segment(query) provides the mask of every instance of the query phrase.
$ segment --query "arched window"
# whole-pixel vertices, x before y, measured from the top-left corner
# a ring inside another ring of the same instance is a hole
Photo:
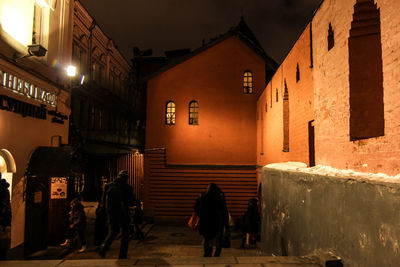
[[[244,72],[243,77],[243,89],[245,94],[252,94],[253,92],[253,76],[251,71],[248,70]]]
[[[175,123],[175,103],[171,101],[168,101],[166,105],[166,122],[165,120],[166,125],[174,125]]]
[[[199,105],[197,101],[191,101],[189,104],[189,125],[198,125],[199,113]]]

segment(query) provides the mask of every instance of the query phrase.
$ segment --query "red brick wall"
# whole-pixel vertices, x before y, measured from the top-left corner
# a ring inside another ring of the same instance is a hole
[[[400,73],[399,68],[400,48],[400,2],[396,0],[387,0],[375,1],[380,11],[383,75],[385,135],[384,136],[357,141],[350,141],[349,130],[349,64],[348,41],[355,1],[341,0],[325,1],[313,18],[314,74],[315,102],[316,115],[315,119],[316,141],[316,164],[328,165],[341,169],[351,169],[368,172],[381,172],[394,175],[400,172],[399,154],[400,150],[400,110],[398,106],[398,100],[400,96]],[[335,33],[335,45],[331,50],[327,51],[327,34],[330,22]]]
[[[310,54],[310,30],[308,25],[307,27],[287,56],[258,100],[257,105],[257,164],[262,166],[269,163],[287,161],[300,161],[308,164],[308,121],[314,120],[313,107],[313,84]],[[283,98],[285,90],[285,80],[287,86],[289,98],[289,152],[283,152],[283,141],[284,134],[283,129]],[[299,65],[300,75],[300,80],[296,83],[296,72],[297,64]],[[278,102],[276,102],[276,89],[278,89]],[[261,132],[263,132],[263,136],[261,138]]]

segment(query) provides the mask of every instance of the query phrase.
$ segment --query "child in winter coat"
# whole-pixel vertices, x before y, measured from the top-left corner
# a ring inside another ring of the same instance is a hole
[[[85,214],[83,205],[81,203],[79,198],[74,198],[71,202],[71,208],[70,215],[71,223],[67,232],[67,238],[63,244],[61,244],[61,246],[66,247],[71,247],[72,239],[73,239],[76,232],[78,232],[79,237],[82,248],[77,252],[81,253],[86,251],[86,239],[85,235],[86,227],[86,216]]]

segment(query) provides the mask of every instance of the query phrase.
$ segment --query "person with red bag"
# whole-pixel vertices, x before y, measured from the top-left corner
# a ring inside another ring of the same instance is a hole
[[[229,217],[224,194],[222,190],[214,183],[210,183],[205,192],[197,199],[194,207],[194,211],[199,217],[199,232],[204,238],[204,257],[211,257],[212,255],[214,243],[215,247],[214,257],[219,257],[221,253],[224,230],[229,227]]]

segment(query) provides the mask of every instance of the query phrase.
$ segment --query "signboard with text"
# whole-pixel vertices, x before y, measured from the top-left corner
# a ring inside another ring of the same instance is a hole
[[[54,177],[52,178],[51,179],[51,199],[66,199],[67,197],[67,178],[63,177]]]

